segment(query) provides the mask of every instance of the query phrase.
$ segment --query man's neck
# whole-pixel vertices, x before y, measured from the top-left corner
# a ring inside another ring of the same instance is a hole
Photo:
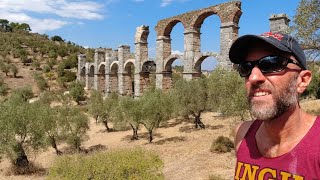
[[[312,126],[315,118],[311,118],[314,116],[309,115],[302,111],[298,105],[297,105],[286,112],[277,118],[276,119],[268,120],[264,121],[257,132],[256,136],[257,144],[259,150],[263,156],[268,157],[276,157],[284,154],[292,150],[301,140],[309,130]]]

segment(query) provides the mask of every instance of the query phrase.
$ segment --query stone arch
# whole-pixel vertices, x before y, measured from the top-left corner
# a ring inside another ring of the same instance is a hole
[[[105,90],[105,74],[106,76],[105,67],[105,63],[101,63],[98,68],[98,91],[104,92]]]
[[[134,93],[134,79],[135,65],[135,61],[134,59],[130,59],[126,61],[124,65],[124,94],[127,95],[133,95]]]
[[[185,24],[187,24],[183,18],[177,17],[175,18],[165,19],[158,22],[158,23],[155,29],[157,32],[157,36],[159,37],[161,36],[170,37],[171,32],[175,26],[175,25],[179,23],[179,22],[182,23],[182,24],[184,28],[189,27]]]
[[[155,29],[157,33],[157,45],[156,49],[157,67],[157,87],[164,89],[165,78],[168,72],[168,58],[172,60],[171,55],[171,41],[170,34],[174,26],[180,21],[183,25],[185,30],[184,33],[184,55],[183,59],[184,67],[183,77],[188,80],[192,79],[194,74],[194,67],[200,65],[200,60],[197,65],[195,61],[194,62],[195,57],[201,54],[200,45],[201,45],[200,38],[200,29],[205,19],[215,14],[219,17],[221,23],[220,30],[220,50],[218,58],[219,65],[226,68],[232,68],[232,64],[229,59],[228,56],[229,49],[232,43],[238,36],[238,25],[241,14],[241,1],[233,1],[225,3],[185,13],[158,21]]]
[[[141,68],[140,77],[139,81],[140,93],[142,93],[146,91],[152,84],[156,79],[155,75],[156,69],[156,63],[153,61],[144,61]]]
[[[95,69],[94,65],[90,65],[92,66],[89,66],[88,77],[89,81],[88,84],[89,82],[88,87],[89,89],[93,89],[94,85],[94,69]]]
[[[199,13],[199,15],[195,17],[191,23],[191,26],[197,29],[201,29],[201,27],[205,19],[212,15],[217,14],[217,12],[215,8],[212,8],[210,9],[205,10],[200,12],[202,13]],[[218,17],[220,18],[219,15]]]
[[[177,59],[179,59],[183,61],[183,56],[178,54],[173,54],[169,56],[164,62],[165,62],[165,66],[164,70],[167,72],[173,71],[172,70],[172,63]]]
[[[111,87],[110,86],[110,91],[113,92],[118,92],[119,88],[118,90],[118,76],[119,66],[118,61],[114,61],[110,66],[110,75],[109,75]]]
[[[182,55],[174,54],[170,56],[165,60],[165,66],[163,74],[163,82],[162,86],[164,90],[170,89],[172,87],[173,83],[173,78],[172,80],[173,75],[172,68],[172,64],[175,60],[179,59],[181,60],[183,64],[183,68],[185,68],[185,62]]]
[[[194,73],[193,75],[196,79],[196,77],[200,77],[201,75],[201,65],[204,60],[209,57],[217,58],[218,57],[218,53],[210,52],[206,53],[203,53],[199,55],[196,58],[195,56],[194,65]]]

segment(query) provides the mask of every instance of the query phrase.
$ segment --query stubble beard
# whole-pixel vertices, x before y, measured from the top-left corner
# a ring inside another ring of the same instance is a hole
[[[260,120],[271,120],[276,118],[280,116],[291,108],[292,108],[298,103],[298,99],[296,87],[296,80],[297,76],[293,76],[290,80],[287,87],[288,88],[275,90],[274,88],[269,86],[264,88],[270,89],[272,93],[273,103],[266,104],[265,102],[255,102],[251,101],[251,97],[247,97],[250,105],[250,111],[253,116]],[[256,87],[257,88],[260,86]]]

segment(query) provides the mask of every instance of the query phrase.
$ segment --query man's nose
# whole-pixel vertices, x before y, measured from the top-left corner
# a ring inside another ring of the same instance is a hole
[[[252,70],[250,75],[249,76],[247,80],[251,82],[253,84],[258,84],[265,81],[265,79],[266,79],[264,75],[261,71],[256,65]]]

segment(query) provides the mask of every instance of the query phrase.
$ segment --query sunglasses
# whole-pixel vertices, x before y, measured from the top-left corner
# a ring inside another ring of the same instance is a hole
[[[256,66],[259,68],[262,73],[271,73],[283,71],[287,67],[288,63],[292,63],[297,65],[300,67],[302,66],[297,62],[285,57],[274,55],[269,55],[271,56],[266,56],[254,61],[245,61],[240,63],[238,67],[238,71],[241,77],[248,77],[251,73],[252,69]]]

